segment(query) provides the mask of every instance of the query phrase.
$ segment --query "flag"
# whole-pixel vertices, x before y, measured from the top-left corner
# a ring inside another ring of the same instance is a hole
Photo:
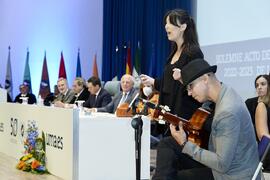
[[[141,72],[141,53],[140,42],[138,42],[138,46],[136,50],[135,57],[134,65],[133,67],[133,71],[132,73],[133,77],[137,78]]]
[[[48,94],[50,94],[51,90],[50,92],[50,85],[48,71],[47,67],[46,52],[45,53],[43,63],[43,65],[41,79],[39,92],[39,96],[40,95],[42,99],[45,99]]]
[[[10,53],[10,49],[11,49],[9,45],[8,50],[9,50],[8,55],[7,65],[6,72],[5,86],[5,90],[6,88],[9,95],[10,95],[11,99],[13,99],[13,95],[12,92],[13,88],[12,81],[12,73],[11,66]]]
[[[23,84],[27,85],[29,88],[29,92],[32,92],[31,81],[31,77],[29,63],[29,51],[27,48],[27,53],[25,65],[24,74],[23,80]]]
[[[130,45],[127,50],[126,65],[126,74],[132,74],[132,68],[131,65],[132,67],[131,62],[131,50]]]
[[[78,49],[77,62],[76,75],[76,77],[81,77],[81,69],[80,56],[80,49]]]
[[[59,74],[58,78],[62,78],[60,77],[67,79],[65,67],[64,59],[63,54],[63,52],[61,52],[61,57],[60,61]]]
[[[93,76],[98,77],[99,77],[98,74],[97,60],[97,54],[95,54],[93,62],[93,69],[92,73],[93,71]]]
[[[156,75],[156,59],[155,55],[156,57],[155,50],[155,46],[156,45],[152,44],[152,50],[151,54],[149,67],[148,71],[148,75],[152,77],[156,77],[157,73]]]

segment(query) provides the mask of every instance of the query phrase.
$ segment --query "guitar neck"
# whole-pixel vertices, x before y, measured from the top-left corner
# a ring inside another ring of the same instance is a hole
[[[162,114],[164,120],[176,126],[178,126],[178,125],[180,121],[184,123],[184,124],[189,123],[189,121],[183,118],[177,116],[168,112],[164,112],[166,113],[161,113],[161,116]]]

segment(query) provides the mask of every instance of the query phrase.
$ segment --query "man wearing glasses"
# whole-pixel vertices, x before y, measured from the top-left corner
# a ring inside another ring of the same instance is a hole
[[[181,73],[183,85],[187,87],[188,94],[201,103],[211,101],[215,103],[215,109],[208,146],[208,149],[204,149],[189,141],[188,141],[186,132],[183,129],[183,124],[180,122],[178,127],[170,125],[171,133],[173,137],[168,141],[161,143],[158,149],[157,156],[163,156],[163,160],[168,162],[163,168],[171,169],[159,176],[154,176],[154,179],[225,179],[251,179],[259,162],[257,147],[254,130],[249,113],[241,97],[231,88],[220,82],[215,75],[217,66],[210,66],[204,59],[196,59],[189,63],[182,69]],[[168,152],[167,158],[163,155]],[[256,178],[261,179],[260,175]]]

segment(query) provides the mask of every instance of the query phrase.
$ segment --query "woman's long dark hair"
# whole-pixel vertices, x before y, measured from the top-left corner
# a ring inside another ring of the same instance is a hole
[[[184,41],[181,48],[184,53],[191,54],[193,50],[199,48],[198,37],[195,24],[194,21],[185,10],[181,9],[175,9],[167,12],[164,17],[164,24],[166,24],[166,20],[168,16],[169,18],[170,23],[174,25],[179,27],[179,23],[182,24],[186,24],[187,26],[184,32],[183,37]],[[170,56],[171,56],[176,52],[177,48],[177,44],[174,42],[172,42],[172,50]]]

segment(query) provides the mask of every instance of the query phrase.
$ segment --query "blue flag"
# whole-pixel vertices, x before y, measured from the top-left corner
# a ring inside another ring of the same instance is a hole
[[[29,63],[29,52],[27,48],[27,53],[25,67],[24,71],[23,84],[27,85],[29,88],[29,92],[32,92],[31,81],[31,77]]]
[[[77,77],[81,77],[81,69],[80,56],[80,49],[78,49],[77,62],[76,76]]]
[[[11,99],[13,99],[13,95],[12,92],[13,88],[12,81],[12,73],[11,66],[10,53],[10,49],[11,49],[9,45],[8,50],[9,50],[8,55],[7,65],[6,72],[5,86],[5,90],[6,88],[9,95],[10,95]]]

